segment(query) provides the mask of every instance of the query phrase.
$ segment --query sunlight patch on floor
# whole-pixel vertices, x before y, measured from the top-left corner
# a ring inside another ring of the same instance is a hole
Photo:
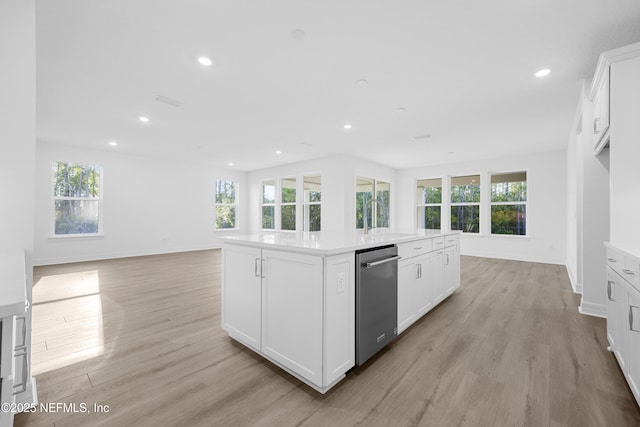
[[[74,364],[103,354],[105,350],[104,342],[103,307],[100,291],[99,274],[98,270],[43,276],[35,285],[33,289],[32,354],[32,374],[37,375]]]

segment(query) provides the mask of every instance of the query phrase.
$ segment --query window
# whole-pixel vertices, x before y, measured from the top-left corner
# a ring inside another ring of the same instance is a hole
[[[356,180],[356,228],[364,228],[365,219],[367,224],[368,228],[373,228],[373,223],[377,227],[389,227],[390,197],[390,183],[376,180],[371,178],[357,177]]]
[[[280,207],[281,211],[281,230],[296,230],[296,178],[285,178],[281,180],[281,203]]]
[[[57,161],[53,166],[54,181],[54,223],[53,227],[54,235],[96,235],[102,232],[101,214],[102,210],[101,167],[96,165],[83,165]]]
[[[275,208],[276,184],[275,180],[268,180],[262,182],[262,229],[275,229]]]
[[[261,184],[262,189],[261,210],[261,222],[263,230],[269,230],[294,231],[298,230],[307,231],[320,231],[321,227],[321,175],[316,175],[305,176],[287,177],[264,180]]]
[[[441,229],[442,190],[442,178],[434,179],[421,179],[417,181],[417,229],[432,229],[437,230]]]
[[[224,180],[216,180],[215,189],[215,229],[221,230],[226,229],[237,229],[237,205],[238,207],[237,190],[238,185],[236,182]]]
[[[467,176],[451,177],[451,230],[460,230],[466,233],[479,233],[480,215],[480,175],[471,175]]]
[[[307,176],[303,177],[303,191],[304,195],[303,202],[303,231],[321,231],[321,176],[317,175],[318,176]]]
[[[527,181],[526,172],[509,173],[495,174],[491,175],[491,234],[518,235],[522,236],[526,234]]]

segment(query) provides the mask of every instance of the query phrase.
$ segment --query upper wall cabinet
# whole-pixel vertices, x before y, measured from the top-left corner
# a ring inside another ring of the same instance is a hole
[[[597,88],[593,100],[593,137],[594,151],[598,153],[608,144],[609,140],[610,108],[610,76],[609,69],[607,66],[601,75],[601,79],[595,87]]]
[[[612,87],[622,87],[628,84],[623,77],[616,72],[614,64],[626,62],[640,55],[640,42],[602,53],[599,58],[593,79],[589,94],[589,98],[593,104],[593,124],[592,128],[594,153],[598,154],[606,147],[610,144],[616,144],[613,130],[616,126],[616,123],[620,123],[621,117],[616,117],[615,109],[611,106],[619,102],[613,92]]]

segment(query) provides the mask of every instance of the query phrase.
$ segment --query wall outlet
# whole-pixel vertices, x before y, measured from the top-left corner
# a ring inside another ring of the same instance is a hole
[[[345,289],[345,273],[338,273],[337,278],[337,293],[343,293]]]

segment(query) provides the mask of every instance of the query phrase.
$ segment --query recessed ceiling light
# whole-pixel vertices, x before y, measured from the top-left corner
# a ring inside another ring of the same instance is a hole
[[[395,109],[395,112],[400,113],[402,113],[406,111],[406,108],[402,107],[399,107]]]
[[[356,84],[361,87],[363,87],[367,85],[368,83],[369,82],[365,79],[360,79],[356,81]]]
[[[274,152],[279,155],[283,153],[282,152],[281,150],[278,150]]]
[[[295,29],[290,32],[291,37],[296,40],[301,40],[305,38],[306,37],[306,33],[304,30],[297,28],[299,29]]]
[[[147,123],[151,120],[148,117],[144,116],[140,116],[139,119],[142,122]]]
[[[202,65],[207,67],[212,65],[213,63],[213,62],[210,58],[203,56],[202,56],[198,58],[198,62]]]
[[[550,69],[542,69],[538,71],[535,74],[536,77],[542,77],[546,76],[550,73]]]
[[[108,146],[109,145],[114,147],[118,145],[119,144],[115,141],[112,141],[108,142]]]
[[[343,128],[348,130],[352,128],[352,125],[350,124],[346,124],[343,126],[345,127]]]
[[[229,162],[228,165],[229,166],[234,166],[234,163],[233,162]]]

